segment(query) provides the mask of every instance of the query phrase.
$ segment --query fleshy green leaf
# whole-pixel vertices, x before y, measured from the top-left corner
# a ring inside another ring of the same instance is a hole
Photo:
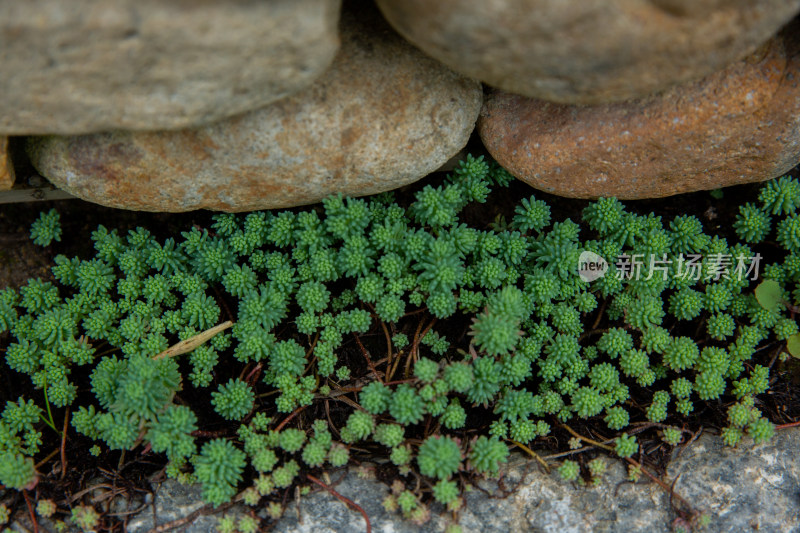
[[[800,358],[800,333],[790,336],[787,340],[787,348],[789,352],[792,356],[796,358]]]
[[[782,302],[782,292],[779,282],[772,280],[764,280],[755,288],[755,295],[757,300],[761,306],[770,311],[777,311],[779,306]]]

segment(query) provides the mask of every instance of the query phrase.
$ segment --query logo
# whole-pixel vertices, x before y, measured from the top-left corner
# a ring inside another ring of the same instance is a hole
[[[582,281],[587,282],[591,282],[604,276],[609,267],[607,261],[599,255],[590,251],[584,251],[579,255],[578,266],[578,273]]]

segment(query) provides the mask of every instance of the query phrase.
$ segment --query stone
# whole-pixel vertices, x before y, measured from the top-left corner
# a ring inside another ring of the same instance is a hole
[[[697,80],[747,55],[772,36],[800,10],[799,0],[611,0],[602,2],[579,0],[507,0],[500,2],[471,0],[376,0],[384,15],[401,34],[425,52],[457,71],[505,91],[554,102],[574,104],[599,104],[642,97],[676,84]]]
[[[502,473],[502,485],[493,480],[484,480],[466,494],[459,521],[464,533],[506,533],[510,531],[581,533],[587,531],[598,533],[667,533],[681,523],[671,506],[669,494],[643,476],[638,483],[627,482],[627,471],[621,460],[607,459],[607,471],[599,485],[582,487],[561,480],[554,468],[548,475],[535,462],[514,454]],[[725,447],[718,435],[705,433],[688,445],[675,447],[664,479],[669,483],[675,480],[674,491],[712,519],[705,533],[729,533],[747,531],[781,532],[800,531],[800,440],[800,427],[778,430],[769,442],[755,446],[748,438],[736,448]],[[367,474],[376,470],[376,465],[364,464],[331,474],[330,484],[340,495],[353,501],[365,511],[375,533],[441,533],[453,517],[438,504],[431,505],[430,520],[420,526],[385,510],[381,502],[391,491],[386,484]],[[361,513],[348,507],[326,491],[318,490],[289,503],[280,519],[271,524],[262,504],[258,512],[264,526],[277,533],[330,533],[365,531],[365,521]],[[174,520],[184,520],[186,533],[213,531],[215,522],[210,506],[202,507],[200,485],[186,486],[170,480],[158,485],[155,501],[127,521],[128,533],[141,533]],[[245,511],[242,505],[238,504],[225,512],[236,515]]]
[[[615,196],[622,199],[652,198],[772,179],[792,169],[800,160],[800,50],[797,39],[788,37],[773,39],[754,54],[700,81],[675,87],[661,94],[635,101],[586,107],[551,103],[498,91],[487,97],[478,126],[481,138],[490,154],[515,176],[538,189],[561,196],[580,198]]]
[[[15,181],[15,173],[10,156],[8,152],[8,136],[0,136],[0,190],[6,190],[11,188]]]
[[[258,110],[208,126],[173,132],[139,132],[119,131],[83,136],[52,136],[29,139],[28,151],[35,168],[60,188],[89,201],[124,209],[177,212],[201,208],[230,211],[278,208],[314,203],[333,193],[360,196],[389,190],[414,182],[439,167],[466,145],[480,109],[483,94],[479,83],[457,75],[412,47],[385,25],[377,12],[361,11],[358,16],[346,14],[342,22],[342,49],[329,70],[309,89]]]
[[[169,0],[71,0],[68,5],[60,0],[8,0],[0,4],[0,134],[17,135],[40,134],[77,134],[116,129],[153,130],[186,128],[210,122],[264,106],[308,86],[331,64],[338,45],[337,25],[341,0],[242,0],[192,2]]]
[[[674,453],[667,470],[669,480],[677,479],[674,489],[699,509],[707,509],[712,519],[710,532],[732,532],[756,531],[769,532],[800,532],[800,429],[795,427],[776,431],[775,436],[765,443],[755,446],[750,439],[735,449],[724,446],[717,436],[705,435],[683,450],[679,447]]]
[[[213,513],[211,506],[207,506],[202,498],[202,489],[200,485],[183,485],[172,479],[168,479],[161,483],[156,485],[153,499],[147,494],[146,506],[145,510],[136,514],[129,519],[125,528],[126,533],[146,533],[171,522],[184,521],[188,527],[187,531],[194,533],[216,532],[217,515]],[[242,505],[236,505],[233,509],[227,510],[228,514],[242,515]]]
[[[484,481],[466,495],[466,504],[459,517],[464,533],[505,533],[509,531],[576,533],[591,531],[598,533],[669,533],[677,516],[671,508],[669,495],[653,483],[642,481],[634,484],[627,481],[627,472],[621,461],[609,459],[607,472],[598,486],[584,488],[562,481],[556,471],[546,474],[534,463],[518,457],[503,472],[503,491],[496,482]],[[777,432],[770,442],[755,447],[751,442],[734,449],[723,446],[719,436],[704,434],[688,447],[677,447],[666,471],[669,482],[679,476],[674,490],[712,518],[706,533],[754,531],[783,532],[800,530],[800,501],[796,496],[800,490],[800,429],[794,428]],[[344,532],[366,530],[363,517],[326,492],[319,491],[302,498],[298,504],[292,503],[271,530],[277,533]],[[437,505],[432,506],[431,520],[420,527],[384,510],[380,503],[389,489],[379,481],[362,478],[351,468],[335,485],[337,492],[359,504],[366,511],[374,532],[426,533],[443,532],[451,515]]]
[[[360,512],[347,506],[324,490],[320,490],[303,497],[299,503],[292,503],[287,506],[282,518],[277,521],[272,531],[276,533],[322,533],[361,532],[366,531],[366,522]],[[387,512],[382,505],[384,499],[390,492],[389,487],[384,483],[358,473],[355,469],[349,468],[344,475],[340,473],[331,475],[333,488],[341,495],[352,500],[363,509],[369,518],[372,531],[376,533],[415,533],[425,531],[432,524],[425,524],[421,527],[409,521],[404,521],[397,514]],[[433,519],[434,523],[444,523],[443,517]],[[362,471],[371,465],[362,465]]]

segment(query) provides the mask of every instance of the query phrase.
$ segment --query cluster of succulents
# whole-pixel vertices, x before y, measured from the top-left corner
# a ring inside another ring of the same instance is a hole
[[[799,331],[786,306],[764,308],[753,295],[754,246],[774,230],[785,252],[778,263],[760,265],[762,277],[776,281],[786,302],[800,301],[800,184],[788,177],[765,184],[757,202],[742,206],[734,228],[742,243],[705,233],[698,218],[684,214],[667,222],[654,214],[636,215],[614,198],[601,198],[584,209],[582,221],[554,220],[548,204],[532,196],[522,200],[510,217],[490,227],[472,227],[459,220],[466,205],[486,202],[493,188],[507,186],[513,178],[498,165],[468,156],[442,184],[424,186],[405,207],[390,193],[363,199],[334,196],[309,209],[215,215],[209,228],[196,227],[162,241],[141,227],[124,235],[101,226],[91,235],[97,255],[88,259],[56,255],[52,281],[33,279],[19,289],[0,290],[0,341],[7,369],[27,378],[42,395],[9,401],[0,417],[0,484],[21,490],[35,481],[34,457],[41,453],[42,430],[54,426],[52,411],[71,408],[71,429],[94,440],[101,449],[128,451],[145,445],[168,460],[167,474],[183,481],[199,481],[206,501],[218,506],[242,492],[251,503],[293,485],[304,471],[346,465],[354,446],[385,454],[403,476],[413,470],[430,480],[432,498],[457,508],[464,473],[496,475],[512,444],[526,445],[574,419],[597,419],[617,434],[617,454],[627,458],[638,452],[636,438],[624,432],[634,421],[664,422],[691,413],[699,402],[723,399],[729,404],[729,426],[722,431],[731,446],[747,435],[761,442],[774,430],[755,405],[769,385],[769,369],[752,358],[767,341],[784,341]],[[584,281],[576,272],[582,251],[591,251],[607,260],[609,270],[595,281]],[[37,244],[46,245],[62,236],[56,211],[37,219],[30,234]],[[390,503],[406,513],[423,515],[419,495],[398,489]],[[207,437],[199,421],[209,415],[236,428],[224,436]],[[577,462],[565,461],[559,470],[566,479],[578,478]],[[666,429],[663,441],[676,445],[681,431]],[[448,328],[468,324],[469,336]],[[701,323],[697,336],[684,333]],[[194,404],[182,399],[189,388]],[[328,416],[333,402],[338,416]]]

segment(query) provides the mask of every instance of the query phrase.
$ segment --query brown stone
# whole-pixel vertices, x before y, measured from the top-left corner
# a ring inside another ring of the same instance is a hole
[[[4,136],[0,136],[0,190],[6,190],[11,188],[15,181],[15,174],[11,159],[8,153],[8,137]]]
[[[642,97],[676,84],[696,80],[720,69],[752,52],[771,37],[800,10],[800,0],[611,0],[603,1],[571,0],[505,0],[501,2],[477,0],[376,0],[384,15],[399,32],[421,49],[457,71],[505,91],[561,103],[578,104],[598,104]]]
[[[500,92],[487,98],[479,120],[480,135],[492,156],[513,174],[534,187],[558,195],[580,198],[614,196],[625,199],[651,198],[771,179],[786,173],[800,161],[800,48],[797,41],[778,38],[770,42],[755,54],[701,81],[671,89],[660,95],[633,102],[584,107],[556,104]]]
[[[82,136],[31,138],[27,148],[35,169],[58,186],[79,197],[109,206],[145,211],[184,211],[201,208],[230,211],[276,208],[313,203],[335,192],[358,196],[389,190],[416,181],[442,165],[466,144],[480,110],[482,95],[480,83],[461,77],[418,51],[388,28],[377,13],[360,13],[358,17],[346,16],[342,22],[342,49],[331,67],[311,88],[261,109],[205,127],[173,132],[114,132]]]
[[[341,0],[196,0],[3,0],[0,9],[0,134],[79,134],[115,129],[155,130],[193,127],[255,109],[308,87],[330,65],[338,46],[337,25]]]

